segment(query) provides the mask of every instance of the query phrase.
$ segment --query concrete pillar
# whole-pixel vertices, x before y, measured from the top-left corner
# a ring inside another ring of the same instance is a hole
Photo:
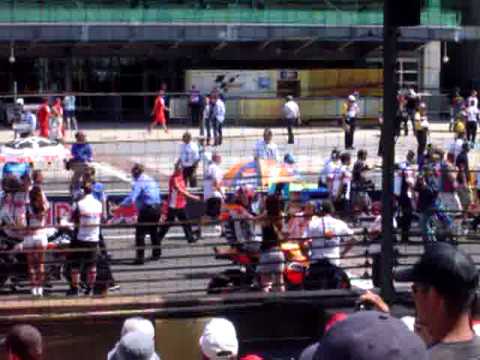
[[[434,94],[440,92],[440,76],[441,72],[442,50],[442,43],[439,41],[431,41],[424,47],[423,54],[421,84],[422,88]]]

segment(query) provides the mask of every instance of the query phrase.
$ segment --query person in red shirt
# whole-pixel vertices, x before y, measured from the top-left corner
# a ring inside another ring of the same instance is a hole
[[[169,192],[166,205],[166,213],[161,216],[166,219],[160,227],[158,238],[160,242],[161,242],[175,219],[177,219],[182,222],[182,226],[186,237],[189,243],[194,243],[196,240],[193,235],[192,229],[190,224],[186,223],[188,220],[185,210],[187,203],[187,198],[200,201],[200,198],[190,193],[186,190],[186,186],[180,161],[175,164],[174,172],[170,178],[169,183]]]
[[[155,100],[154,107],[152,111],[153,120],[149,126],[149,132],[157,125],[161,125],[165,132],[168,133],[168,129],[166,123],[166,119],[165,112],[170,110],[166,107],[165,100],[165,92],[163,89],[159,91],[159,94]]]
[[[49,122],[51,111],[48,102],[48,98],[44,99],[44,100],[37,113],[37,117],[39,122],[40,134],[40,136],[47,138],[49,137]]]

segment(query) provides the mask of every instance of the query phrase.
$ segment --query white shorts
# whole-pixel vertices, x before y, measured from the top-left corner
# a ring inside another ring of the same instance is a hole
[[[48,243],[47,233],[42,233],[44,234],[39,234],[29,235],[25,236],[23,243],[23,247],[26,248],[37,248],[41,247],[46,248]]]

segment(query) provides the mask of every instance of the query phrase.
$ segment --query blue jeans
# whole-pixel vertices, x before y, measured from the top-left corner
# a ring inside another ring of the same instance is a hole
[[[430,243],[435,241],[433,222],[433,217],[436,213],[436,209],[432,207],[432,208],[427,209],[420,213],[420,227],[422,234],[422,238],[425,243]]]

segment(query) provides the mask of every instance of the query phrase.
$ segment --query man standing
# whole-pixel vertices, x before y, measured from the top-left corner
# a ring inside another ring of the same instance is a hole
[[[420,103],[418,111],[415,115],[414,127],[417,140],[417,162],[420,169],[421,169],[424,163],[426,146],[427,144],[429,132],[429,122],[427,112],[427,107],[425,103]]]
[[[212,94],[211,102],[210,115],[211,121],[209,121],[213,124],[214,140],[214,146],[222,145],[223,139],[223,125],[225,118],[225,105],[223,101],[217,93]],[[209,145],[209,132],[207,127],[207,142]]]
[[[340,157],[341,165],[335,169],[333,176],[332,183],[331,196],[336,212],[342,214],[349,209],[350,198],[351,192],[351,182],[352,178],[351,167],[351,155],[346,152],[342,153]]]
[[[412,293],[417,315],[415,322],[415,328],[422,331],[419,332],[429,336],[424,336],[428,346],[431,360],[453,360],[480,359],[480,338],[476,336],[472,328],[472,305],[475,300],[478,283],[478,272],[472,258],[462,251],[447,243],[434,243],[427,250],[416,264],[411,268],[399,272],[394,276],[398,282],[413,282]]]
[[[462,97],[460,93],[460,89],[457,87],[452,98],[450,112],[450,116],[449,131],[453,131],[455,122],[458,118],[458,114],[461,112],[465,102],[464,98]]]
[[[49,138],[49,124],[51,111],[48,102],[48,98],[45,98],[37,113],[37,117],[39,122],[40,132],[40,136],[42,137]]]
[[[394,185],[394,194],[396,197],[399,209],[399,216],[400,218],[399,225],[401,232],[401,242],[408,242],[411,225],[413,218],[413,209],[415,178],[415,172],[413,166],[415,159],[415,155],[413,151],[409,150],[407,154],[405,162],[400,163],[398,170],[395,172]]]
[[[279,157],[278,148],[277,144],[272,142],[273,134],[271,129],[265,128],[263,136],[263,140],[260,140],[256,143],[254,157],[255,160],[272,160],[279,161]]]
[[[79,131],[78,130],[78,125],[77,120],[75,115],[76,105],[76,98],[74,95],[68,94],[70,95],[65,96],[63,101],[64,111],[64,122],[65,120],[64,129],[65,127],[69,130]]]
[[[294,144],[294,138],[293,127],[301,123],[300,110],[298,104],[294,101],[292,95],[287,95],[286,102],[283,107],[283,116],[285,121],[287,125],[288,135],[288,144]]]
[[[87,271],[87,288],[84,294],[89,295],[95,284],[96,278],[96,264],[102,214],[102,203],[95,198],[92,193],[93,187],[91,183],[87,182],[82,184],[83,198],[75,204],[72,216],[72,219],[76,226],[76,238],[72,244],[72,248],[76,250],[73,254],[71,281],[71,288],[66,295],[74,296],[78,295],[79,289],[80,275],[83,269]]]
[[[198,147],[197,143],[192,142],[192,137],[189,132],[185,132],[182,138],[183,142],[181,146],[180,153],[180,163],[183,170],[183,175],[185,183],[192,187],[196,187],[197,185],[196,173],[200,159],[199,147]]]
[[[189,107],[190,109],[192,126],[201,125],[202,107],[202,98],[199,90],[197,90],[195,85],[192,85],[191,91],[190,92],[189,103]]]
[[[86,170],[88,169],[89,165],[93,160],[93,153],[92,146],[87,141],[85,133],[81,132],[77,132],[75,135],[76,141],[72,146],[71,151],[72,158],[69,162],[69,167],[73,172],[70,184],[70,191],[72,195],[77,192],[80,186],[80,181]]]
[[[473,100],[469,105],[467,109],[467,122],[466,126],[467,140],[468,141],[472,143],[472,145],[475,144],[477,129],[477,124],[479,120],[480,112],[480,111],[477,106],[475,106]]]
[[[136,243],[136,259],[134,263],[138,265],[144,264],[145,252],[145,237],[148,232],[152,245],[152,260],[159,260],[161,253],[160,244],[158,240],[158,222],[160,218],[161,208],[161,199],[159,186],[154,179],[144,173],[144,167],[140,164],[135,164],[132,168],[131,172],[133,179],[132,191],[122,202],[119,206],[128,206],[135,203],[138,213],[138,218],[135,237]]]
[[[193,243],[197,240],[193,236],[191,224],[187,223],[188,221],[187,215],[185,211],[187,204],[187,198],[194,200],[200,200],[197,196],[193,195],[186,190],[185,181],[183,177],[181,163],[177,162],[173,173],[169,181],[169,192],[167,202],[167,213],[162,216],[167,216],[164,222],[160,227],[158,238],[160,244],[168,231],[172,225],[173,221],[177,219],[182,222],[182,226],[186,237],[189,243]]]
[[[206,215],[213,219],[218,219],[221,210],[222,202],[224,195],[222,187],[223,176],[223,172],[220,168],[221,160],[221,156],[217,153],[212,154],[212,161],[207,168],[204,178],[204,199],[206,202]]]
[[[354,135],[356,128],[356,124],[359,111],[360,110],[355,97],[356,96],[350,95],[347,100],[345,107],[345,111],[343,119],[343,124],[345,135],[345,149],[354,149],[353,145],[354,143]]]

